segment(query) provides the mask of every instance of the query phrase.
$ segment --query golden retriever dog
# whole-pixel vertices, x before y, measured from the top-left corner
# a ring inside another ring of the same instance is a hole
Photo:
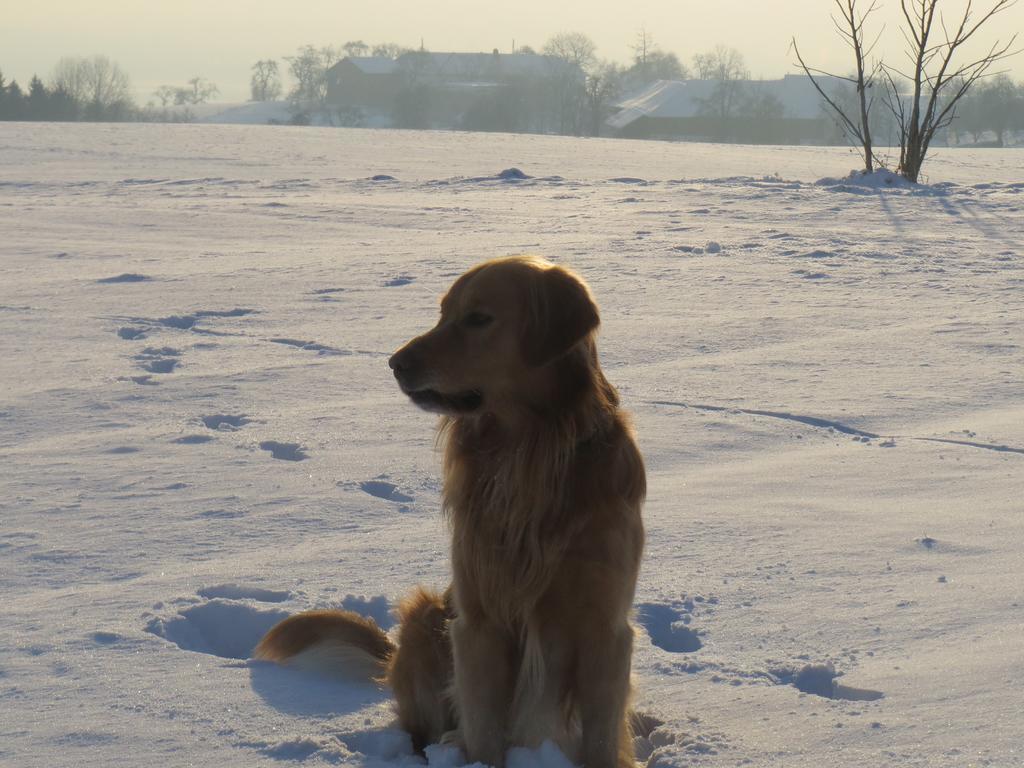
[[[575,273],[535,257],[513,257],[484,262],[460,276],[442,300],[438,324],[397,351],[388,362],[402,391],[419,407],[440,413],[439,441],[444,447],[443,509],[450,525],[452,584],[443,595],[420,589],[399,605],[399,630],[394,643],[371,621],[344,611],[319,611],[292,616],[271,630],[257,648],[256,657],[287,663],[307,654],[349,662],[356,653],[373,661],[395,694],[399,723],[410,733],[417,749],[441,741],[458,743],[468,760],[502,767],[509,746],[536,747],[549,738],[572,760],[589,768],[623,768],[634,764],[628,703],[633,632],[629,619],[644,540],[641,511],[646,485],[642,459],[616,392],[600,369],[595,340],[600,315],[587,287]]]

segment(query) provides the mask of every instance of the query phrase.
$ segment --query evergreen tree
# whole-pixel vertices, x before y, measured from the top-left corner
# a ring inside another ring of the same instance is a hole
[[[23,120],[25,109],[25,98],[21,88],[15,79],[7,86],[4,99],[5,109],[5,114],[4,119],[9,120]]]
[[[26,119],[40,121],[51,120],[49,99],[50,95],[44,84],[37,76],[33,75],[29,88],[29,92],[26,101],[26,106],[25,115]]]
[[[73,96],[64,89],[60,87],[54,87],[50,92],[49,103],[50,119],[57,121],[74,121],[79,118],[80,110],[80,106]]]
[[[4,120],[8,119],[6,112],[7,110],[7,92],[5,78],[1,69],[0,72],[0,120]]]

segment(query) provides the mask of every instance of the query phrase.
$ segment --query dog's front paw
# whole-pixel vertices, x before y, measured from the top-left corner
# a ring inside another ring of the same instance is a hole
[[[430,768],[455,768],[467,764],[460,740],[460,735],[457,729],[444,733],[438,743],[427,746],[424,751]]]
[[[461,732],[460,730],[456,728],[443,733],[438,742],[438,745],[449,746],[454,746],[463,749],[463,744]]]

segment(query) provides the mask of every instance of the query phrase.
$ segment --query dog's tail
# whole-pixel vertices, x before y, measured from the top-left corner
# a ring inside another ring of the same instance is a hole
[[[283,664],[315,672],[370,681],[383,681],[389,661],[396,651],[396,646],[373,620],[350,611],[332,610],[317,610],[291,616],[273,627],[261,640],[254,650],[254,658]]]
[[[399,722],[411,736],[415,748],[421,751],[429,744],[437,742],[457,725],[449,690],[453,674],[452,652],[447,624],[453,617],[451,589],[441,594],[420,587],[400,603],[397,612],[399,620],[398,643],[393,643],[374,621],[349,611],[323,610],[297,614],[277,624],[260,641],[254,652],[254,658],[288,665],[316,673],[374,682],[389,686],[394,694]]]

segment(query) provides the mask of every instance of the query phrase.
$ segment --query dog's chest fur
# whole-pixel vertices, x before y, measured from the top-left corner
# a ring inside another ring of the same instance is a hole
[[[468,426],[455,424],[446,449],[445,506],[452,528],[454,578],[462,601],[472,601],[501,623],[520,624],[544,593],[555,576],[571,542],[584,523],[579,514],[572,515],[575,474],[580,471],[580,460],[573,443],[555,439],[549,434],[528,435],[515,444],[486,450]]]

